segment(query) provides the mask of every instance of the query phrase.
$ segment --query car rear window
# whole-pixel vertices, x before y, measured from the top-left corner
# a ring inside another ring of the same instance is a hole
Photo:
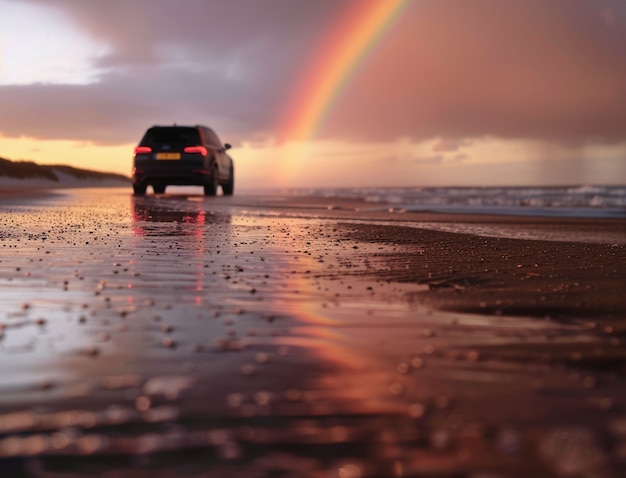
[[[140,145],[145,146],[153,146],[158,144],[179,145],[183,146],[194,145],[198,145],[202,144],[200,138],[199,132],[196,128],[178,127],[160,127],[158,128],[152,128],[148,130],[141,141]]]

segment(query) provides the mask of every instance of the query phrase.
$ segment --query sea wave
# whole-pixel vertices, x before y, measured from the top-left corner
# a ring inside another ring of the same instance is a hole
[[[626,217],[626,186],[576,185],[553,187],[437,187],[415,188],[333,188],[298,190],[287,191],[291,194],[333,198],[361,199],[375,206],[393,205],[394,209],[402,209],[408,211],[427,211],[460,213],[545,216],[594,217]]]

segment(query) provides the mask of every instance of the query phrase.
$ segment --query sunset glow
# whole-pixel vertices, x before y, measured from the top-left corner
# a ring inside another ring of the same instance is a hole
[[[626,175],[626,72],[626,11],[613,1],[572,0],[566,10],[556,1],[497,1],[343,0],[316,2],[249,1],[184,2],[185,8],[170,0],[101,3],[27,0],[0,0],[0,157],[129,174],[134,147],[148,127],[157,124],[207,124],[234,148],[229,152],[236,163],[238,188],[348,186],[500,185],[621,183]],[[215,17],[237,19],[209,29],[205,25]],[[168,29],[151,28],[167,23]]]

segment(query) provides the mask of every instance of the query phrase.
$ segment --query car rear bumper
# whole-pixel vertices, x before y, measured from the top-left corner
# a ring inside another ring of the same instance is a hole
[[[208,183],[212,178],[212,171],[208,170],[204,164],[200,162],[191,162],[188,164],[183,164],[179,161],[169,163],[150,161],[144,163],[136,162],[132,177],[132,181],[134,185],[151,185],[155,184],[172,185],[203,185]]]

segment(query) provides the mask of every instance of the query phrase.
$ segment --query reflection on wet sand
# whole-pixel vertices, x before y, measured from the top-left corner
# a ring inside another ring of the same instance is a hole
[[[272,222],[246,217],[233,218],[228,212],[212,209],[213,203],[178,197],[130,198],[130,215],[123,214],[124,197],[112,198],[106,209],[81,196],[76,204],[66,205],[65,220],[82,227],[64,226],[63,233],[40,248],[25,249],[20,241],[43,240],[42,226],[48,221],[41,214],[59,214],[55,209],[19,214],[21,230],[3,244],[16,247],[31,263],[19,270],[19,279],[5,269],[4,278],[17,294],[3,299],[6,311],[2,355],[15,359],[21,334],[43,344],[22,349],[18,363],[2,361],[12,382],[3,385],[0,450],[1,457],[89,456],[114,453],[121,456],[210,447],[217,451],[217,462],[245,457],[244,448],[252,444],[269,446],[265,453],[252,454],[258,458],[284,443],[323,445],[349,443],[363,439],[363,427],[343,423],[342,416],[377,416],[392,411],[381,399],[380,385],[368,368],[369,359],[358,358],[321,315],[306,311],[321,295],[310,287],[307,260],[300,260],[299,245],[289,244],[287,236],[300,233],[289,224],[274,232]],[[106,230],[120,232],[113,243],[102,238]],[[177,423],[176,434],[160,427]],[[38,313],[45,317],[45,331],[37,322]],[[260,427],[254,424],[257,417],[270,422]],[[289,266],[299,260],[295,275]],[[29,305],[22,305],[14,299],[20,296]],[[32,295],[34,284],[41,293]],[[369,379],[358,379],[363,372]]]
[[[602,376],[602,384],[613,392],[604,396],[593,373],[575,376],[563,366],[542,359],[541,349],[570,357],[572,344],[597,348],[597,340],[575,323],[564,325],[545,320],[437,312],[413,300],[429,286],[372,279],[368,272],[383,267],[386,252],[401,253],[396,246],[338,240],[329,221],[276,214],[254,214],[218,197],[186,196],[130,197],[126,191],[108,195],[105,203],[97,193],[82,191],[57,199],[54,204],[5,207],[0,246],[0,324],[0,456],[4,470],[15,474],[44,476],[59,472],[59,456],[73,476],[110,472],[137,477],[145,470],[157,477],[206,472],[220,476],[309,476],[373,477],[402,476],[569,476],[560,471],[581,449],[589,453],[575,462],[589,476],[612,476],[607,452],[589,420],[619,410],[616,391],[625,389],[618,376]],[[526,361],[515,358],[516,350],[530,346],[538,353]],[[623,434],[623,420],[613,414],[608,419],[616,436]],[[573,416],[580,418],[575,426],[565,427]]]

